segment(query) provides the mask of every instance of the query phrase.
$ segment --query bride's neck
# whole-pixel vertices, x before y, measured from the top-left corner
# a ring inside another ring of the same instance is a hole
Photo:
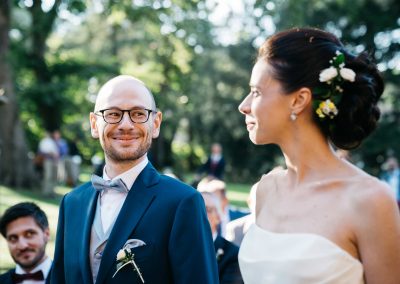
[[[287,168],[287,176],[292,184],[299,185],[324,179],[331,177],[341,175],[338,171],[342,171],[346,163],[336,155],[334,149],[330,146],[325,137],[319,136],[315,136],[308,139],[302,139],[298,137],[290,143],[288,143],[281,147],[284,155]]]

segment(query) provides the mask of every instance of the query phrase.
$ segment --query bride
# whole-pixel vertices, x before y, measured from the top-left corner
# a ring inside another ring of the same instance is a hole
[[[317,29],[302,28],[289,30],[275,34],[261,46],[250,80],[250,91],[238,108],[244,116],[250,139],[254,144],[278,144],[284,155],[287,169],[272,172],[262,177],[257,188],[256,211],[256,223],[250,228],[241,245],[239,260],[244,282],[248,284],[274,283],[279,284],[342,283],[375,283],[400,284],[400,220],[399,211],[388,186],[336,155],[333,146],[342,149],[354,149],[374,130],[380,115],[377,102],[383,91],[383,82],[375,65],[371,63],[365,54],[353,56],[334,35]]]

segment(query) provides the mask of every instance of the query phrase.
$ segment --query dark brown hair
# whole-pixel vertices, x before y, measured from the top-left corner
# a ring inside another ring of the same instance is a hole
[[[0,232],[6,239],[7,233],[6,229],[8,224],[20,218],[27,217],[32,217],[36,223],[43,231],[49,227],[48,220],[46,215],[43,210],[34,203],[30,202],[23,202],[12,206],[7,209],[4,214],[0,219]]]
[[[267,39],[259,49],[258,60],[266,60],[272,68],[272,76],[282,84],[283,90],[287,93],[293,92],[303,87],[307,87],[313,90],[322,86],[319,80],[319,73],[324,69],[330,67],[329,61],[334,57],[337,50],[345,55],[345,67],[352,69],[356,74],[355,82],[344,81],[342,85],[343,95],[337,107],[339,111],[338,115],[331,119],[320,120],[314,111],[314,119],[322,131],[336,147],[343,149],[353,149],[359,146],[363,140],[375,129],[381,113],[376,105],[384,89],[384,85],[381,75],[366,53],[356,56],[349,53],[337,37],[330,33],[314,28],[295,28],[278,33]]]

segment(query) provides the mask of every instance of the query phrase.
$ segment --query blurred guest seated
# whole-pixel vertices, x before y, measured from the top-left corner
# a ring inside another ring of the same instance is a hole
[[[220,226],[219,231],[222,237],[226,237],[226,225],[231,221],[239,218],[249,214],[249,211],[238,208],[229,204],[229,201],[226,194],[226,183],[221,180],[210,177],[206,177],[201,180],[198,185],[197,188],[199,192],[210,192],[215,194],[218,198],[221,205],[221,210],[222,210]]]
[[[235,245],[222,237],[218,233],[218,226],[221,220],[221,208],[220,203],[218,198],[215,194],[208,192],[202,192],[202,194],[205,204],[208,218],[210,225],[213,237],[215,249],[216,256],[218,265],[219,277],[219,284],[242,284],[243,282],[240,271],[238,261],[238,256],[239,248]]]
[[[238,246],[240,246],[243,238],[252,223],[253,224],[255,221],[255,215],[256,193],[258,182],[251,187],[251,189],[247,201],[250,210],[250,214],[229,222],[226,227],[226,239],[232,242]]]

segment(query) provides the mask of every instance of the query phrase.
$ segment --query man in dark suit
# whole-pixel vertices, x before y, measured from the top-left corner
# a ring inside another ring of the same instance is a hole
[[[199,169],[196,175],[195,179],[199,181],[201,178],[201,174],[206,173],[207,177],[212,178],[223,180],[224,173],[225,169],[225,160],[223,156],[222,150],[222,146],[218,143],[213,143],[211,147],[211,152],[207,160]]]
[[[218,197],[212,193],[208,192],[201,192],[206,206],[207,215],[213,235],[216,259],[218,264],[219,278],[220,284],[242,284],[243,282],[240,271],[238,261],[238,255],[239,249],[237,246],[223,238],[222,236],[218,234],[218,226],[220,222],[221,218],[220,219],[221,210],[219,202]]]
[[[56,284],[119,283],[144,283],[148,284],[189,283],[218,283],[217,267],[210,229],[201,195],[192,188],[170,177],[159,174],[148,160],[147,153],[153,138],[158,138],[162,117],[161,112],[157,111],[153,96],[144,84],[136,78],[123,75],[110,80],[99,91],[94,110],[90,115],[91,134],[94,138],[99,139],[105,155],[105,165],[102,178],[93,176],[92,181],[82,185],[65,196],[61,203],[57,233],[53,272],[51,283]]]
[[[34,283],[28,281],[35,280],[35,283],[41,284],[50,283],[48,276],[50,272],[52,263],[50,258],[45,253],[46,246],[49,239],[49,228],[47,218],[45,214],[36,204],[28,202],[24,202],[15,205],[7,209],[0,220],[0,232],[5,238],[7,242],[10,254],[16,264],[15,268],[8,271],[0,276],[0,284]]]

